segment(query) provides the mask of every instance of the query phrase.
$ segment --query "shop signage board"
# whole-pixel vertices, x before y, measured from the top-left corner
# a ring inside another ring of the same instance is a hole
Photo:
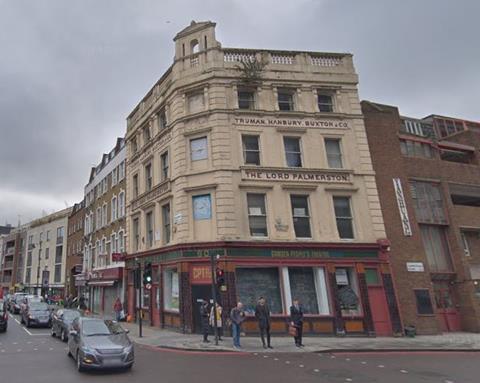
[[[248,126],[269,126],[282,128],[303,129],[309,128],[338,129],[349,129],[349,122],[341,119],[320,119],[298,118],[287,118],[259,117],[251,116],[249,117],[235,117],[234,120],[235,125]]]
[[[351,183],[351,174],[348,172],[324,170],[320,169],[317,170],[313,169],[306,170],[283,168],[278,169],[270,168],[262,168],[260,167],[250,168],[242,167],[242,180],[267,181],[281,181],[301,183]]]
[[[191,267],[190,278],[192,284],[211,284],[212,282],[212,278],[211,269],[210,265],[202,265],[196,266],[196,265]]]

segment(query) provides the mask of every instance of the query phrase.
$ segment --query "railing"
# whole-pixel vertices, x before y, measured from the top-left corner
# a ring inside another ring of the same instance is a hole
[[[281,55],[273,54],[272,53],[271,60],[273,64],[291,65],[295,64],[295,56],[293,55],[285,55],[279,54]]]
[[[241,52],[229,51],[225,51],[224,54],[224,62],[246,62],[250,61],[251,62],[255,60],[255,53],[253,52]]]
[[[340,57],[335,56],[321,55],[316,56],[311,55],[310,57],[312,66],[313,65],[325,67],[333,67],[341,64],[342,58]]]

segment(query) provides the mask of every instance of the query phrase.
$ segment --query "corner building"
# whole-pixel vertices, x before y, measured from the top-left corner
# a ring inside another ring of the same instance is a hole
[[[258,331],[252,312],[260,295],[267,298],[273,315],[272,332],[285,333],[287,316],[293,297],[299,297],[306,311],[305,333],[388,335],[402,331],[388,261],[388,245],[356,87],[358,79],[349,54],[223,48],[215,38],[215,23],[209,22],[193,23],[176,35],[174,62],[128,117],[126,138],[127,156],[127,231],[128,311],[134,314],[136,305],[132,271],[136,262],[153,264],[153,289],[143,293],[142,303],[151,324],[192,332],[200,332],[199,298],[211,298],[209,256],[214,253],[226,276],[226,291],[221,291],[219,297],[226,314],[239,300],[244,303],[249,316],[244,327],[247,332]]]
[[[397,107],[362,101],[362,107],[388,238],[391,242],[390,260],[396,284],[401,315],[406,325],[415,325],[419,334],[463,331],[480,332],[480,144],[480,123],[435,115],[419,119],[401,116]]]

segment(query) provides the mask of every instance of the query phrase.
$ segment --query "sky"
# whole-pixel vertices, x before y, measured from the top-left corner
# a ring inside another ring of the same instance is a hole
[[[479,0],[275,0],[175,0],[0,0],[0,224],[26,222],[80,201],[92,167],[99,163],[102,153],[110,151],[117,137],[125,134],[127,116],[146,93],[172,63],[174,53],[173,36],[193,20],[217,22],[216,34],[223,47],[261,48],[353,53],[355,66],[360,77],[359,98],[399,106],[402,115],[422,117],[433,113],[480,121],[480,59],[478,19],[480,4]]]

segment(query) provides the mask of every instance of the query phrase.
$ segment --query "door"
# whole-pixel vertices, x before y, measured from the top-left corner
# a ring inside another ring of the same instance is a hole
[[[368,290],[369,301],[375,330],[377,336],[392,336],[392,327],[386,298],[384,290],[378,270],[375,268],[365,269],[365,273]]]
[[[444,332],[450,332],[461,331],[460,315],[456,307],[452,289],[452,287],[448,281],[435,281],[434,284],[435,301],[437,310],[437,316]]]
[[[192,301],[193,319],[193,323],[194,327],[193,332],[198,334],[202,333],[202,323],[200,315],[200,308],[202,300],[206,300],[211,301],[212,297],[211,291],[212,289],[210,285],[192,285]]]

